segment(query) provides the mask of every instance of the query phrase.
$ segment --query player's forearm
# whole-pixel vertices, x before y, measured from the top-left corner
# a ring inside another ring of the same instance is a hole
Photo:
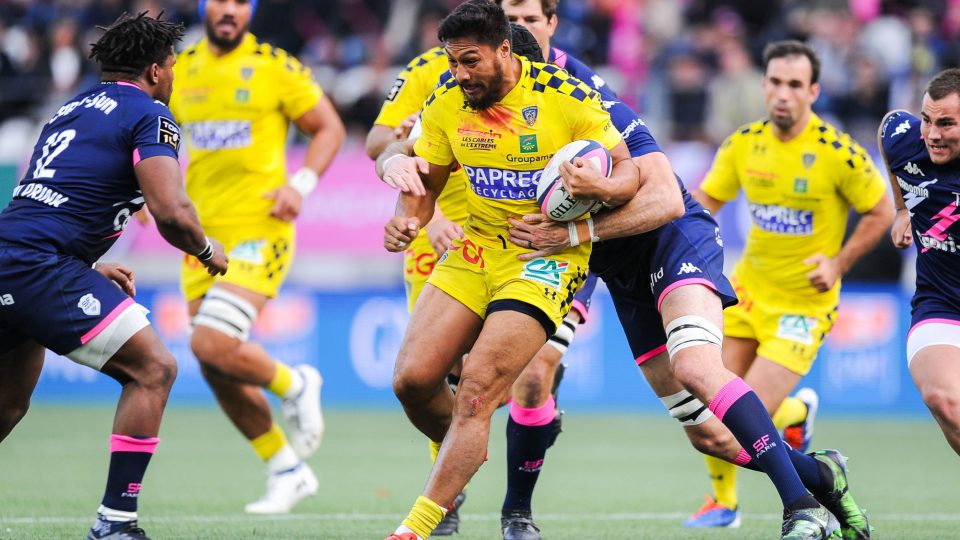
[[[609,181],[604,183],[607,188],[602,200],[606,204],[612,206],[619,206],[628,203],[634,196],[637,192],[640,183],[639,172],[636,166],[631,159],[623,159],[614,163]]]
[[[437,193],[427,188],[426,195],[419,196],[401,192],[398,201],[395,215],[406,217],[417,217],[420,223],[426,225],[433,217],[436,206]]]
[[[885,195],[875,207],[863,215],[853,232],[843,246],[837,258],[841,274],[845,274],[860,258],[874,247],[887,233],[893,223],[894,213],[889,196]]]
[[[195,210],[191,202],[184,196],[182,200],[170,205],[166,205],[159,210],[151,208],[159,233],[171,245],[189,254],[194,255],[201,253],[207,245],[207,241]]]
[[[397,139],[394,133],[394,128],[380,124],[375,124],[368,133],[365,142],[365,149],[368,156],[372,159],[377,160],[378,158],[390,144],[396,142]]]
[[[390,158],[399,155],[414,156],[413,152],[414,140],[406,139],[404,140],[394,141],[385,145],[383,149],[375,158],[375,166],[377,175],[382,179],[384,174],[385,164]]]
[[[644,233],[658,228],[682,216],[685,210],[682,196],[671,170],[669,178],[661,171],[655,169],[651,171],[645,170],[644,179],[634,197],[626,204],[611,211],[600,214],[595,221],[595,234],[602,239],[608,239]]]
[[[327,170],[344,141],[346,135],[344,125],[338,120],[324,124],[313,136],[309,145],[304,162],[304,166],[321,175]]]

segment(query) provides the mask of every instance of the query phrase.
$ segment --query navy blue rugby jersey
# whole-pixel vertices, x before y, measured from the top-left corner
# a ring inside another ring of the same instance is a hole
[[[884,153],[899,185],[910,214],[914,241],[918,254],[916,268],[918,293],[925,291],[934,291],[948,298],[957,298],[960,294],[960,254],[957,246],[960,227],[954,224],[960,219],[960,160],[938,166],[931,161],[920,132],[921,119],[905,111],[895,111],[887,116],[881,127],[881,139]]]
[[[134,172],[134,166],[141,160],[156,156],[169,156],[176,159],[180,141],[180,130],[166,105],[153,99],[139,87],[129,83],[100,83],[76,96],[61,107],[43,127],[24,176],[14,190],[12,201],[0,216],[0,241],[41,250],[69,254],[89,263],[95,262],[121,235],[133,213],[143,207],[144,199]]]

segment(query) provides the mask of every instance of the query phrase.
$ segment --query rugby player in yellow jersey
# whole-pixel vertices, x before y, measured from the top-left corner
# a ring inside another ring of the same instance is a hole
[[[433,441],[443,442],[425,491],[391,539],[425,539],[443,518],[447,508],[485,458],[491,415],[508,391],[512,382],[560,323],[586,273],[590,243],[568,248],[552,256],[523,263],[515,258],[526,251],[507,242],[507,217],[536,211],[536,182],[543,166],[556,149],[576,139],[594,139],[610,149],[615,164],[609,181],[599,182],[595,171],[581,162],[563,169],[567,184],[575,196],[618,204],[630,200],[638,187],[638,173],[619,134],[602,107],[598,93],[555,66],[525,61],[511,53],[509,24],[501,8],[485,0],[471,0],[457,7],[441,24],[439,31],[454,79],[437,89],[425,104],[422,116],[423,135],[416,142],[414,151],[430,165],[422,178],[426,196],[401,193],[396,216],[385,227],[385,247],[401,252],[433,215],[435,201],[455,162],[463,167],[469,179],[468,214],[463,236],[440,259],[416,305],[395,368],[394,389],[412,423]],[[455,397],[443,380],[456,360],[469,349],[469,359],[464,365]],[[402,156],[392,159],[394,166],[413,158]]]
[[[307,364],[294,368],[270,356],[261,346],[248,340],[251,326],[268,299],[275,297],[291,265],[295,245],[293,220],[343,141],[345,130],[330,101],[312,79],[310,71],[284,51],[259,42],[247,30],[256,2],[245,0],[208,0],[198,3],[207,37],[180,54],[175,69],[177,83],[170,107],[186,134],[190,159],[186,175],[186,189],[206,230],[221,239],[234,264],[229,275],[212,279],[190,258],[185,258],[181,278],[193,326],[191,348],[222,409],[268,466],[267,492],[244,509],[251,513],[284,513],[319,488],[316,477],[303,460],[314,453],[322,439],[323,421],[320,409],[320,374]],[[285,143],[290,121],[311,138],[303,167],[287,179]],[[264,388],[281,398],[290,440],[274,421]]]
[[[814,390],[804,387],[793,397],[787,397],[810,368],[836,317],[841,276],[882,238],[893,222],[893,207],[883,179],[865,151],[847,135],[820,119],[811,108],[819,93],[819,60],[812,49],[796,40],[770,43],[764,52],[763,90],[769,117],[739,129],[722,143],[712,166],[694,197],[713,213],[744,190],[753,221],[742,258],[737,262],[731,278],[740,303],[724,311],[723,361],[727,368],[739,375],[755,390],[779,429],[786,429],[786,441],[802,452],[808,447],[818,400]],[[735,465],[713,457],[706,457],[715,493],[701,509],[683,524],[689,527],[737,527],[740,523],[736,492]],[[842,242],[850,207],[863,216],[848,241]]]

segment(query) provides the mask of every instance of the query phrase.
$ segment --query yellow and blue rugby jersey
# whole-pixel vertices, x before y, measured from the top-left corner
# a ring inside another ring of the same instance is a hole
[[[290,120],[296,120],[316,105],[323,93],[312,78],[311,71],[283,50],[259,42],[249,33],[236,49],[220,57],[212,55],[205,39],[180,54],[175,65],[175,82],[170,108],[184,132],[190,159],[187,171],[187,192],[195,205],[204,226],[239,226],[267,218],[274,202],[262,196],[286,183],[286,142]]]
[[[550,64],[532,63],[521,57],[522,72],[517,84],[499,103],[479,112],[466,105],[463,92],[454,78],[439,87],[426,102],[422,115],[423,133],[415,145],[415,153],[431,163],[444,166],[458,161],[468,177],[467,207],[469,215],[465,230],[480,242],[494,247],[503,245],[500,237],[506,238],[507,217],[540,212],[536,199],[537,183],[544,167],[557,150],[574,140],[593,139],[612,150],[622,139],[603,106],[598,92],[560,68]]]
[[[818,293],[805,276],[813,269],[801,261],[818,253],[834,258],[842,245],[850,206],[861,213],[871,209],[882,199],[886,184],[868,154],[849,136],[812,114],[806,129],[790,141],[782,142],[773,133],[768,119],[742,127],[723,142],[701,187],[706,194],[720,201],[733,201],[741,187],[744,191],[753,223],[748,235],[744,253],[735,270],[740,280],[754,288],[808,297]],[[832,290],[816,300],[826,303],[836,302],[840,286],[839,281]]]
[[[397,127],[401,122],[412,114],[420,112],[426,100],[437,87],[438,82],[449,66],[445,51],[442,47],[434,47],[410,61],[405,68],[398,76],[388,94],[375,123],[393,128]],[[445,188],[438,198],[437,203],[446,218],[461,224],[465,222],[467,216],[466,203],[466,178],[461,168],[452,172]]]

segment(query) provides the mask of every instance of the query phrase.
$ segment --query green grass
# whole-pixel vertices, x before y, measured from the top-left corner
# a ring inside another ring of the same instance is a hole
[[[265,473],[249,447],[215,408],[173,408],[167,411],[160,446],[148,472],[141,501],[141,523],[154,539],[382,539],[403,518],[424,484],[428,470],[427,446],[399,411],[326,411],[327,429],[324,445],[310,462],[321,481],[321,493],[303,502],[292,515],[269,518],[243,515],[242,506],[261,495]],[[743,472],[739,474],[744,522],[739,530],[695,531],[680,529],[682,518],[697,508],[709,487],[702,459],[689,447],[677,423],[663,416],[618,416],[570,412],[564,420],[565,432],[548,456],[535,499],[535,516],[545,539],[769,539],[778,537],[780,504],[773,487],[759,473]],[[0,448],[0,539],[82,538],[99,503],[105,479],[111,410],[106,407],[36,406]],[[960,522],[960,508],[956,505],[960,466],[932,421],[865,421],[826,419],[818,423],[815,444],[839,448],[850,457],[852,488],[860,504],[869,509],[878,539],[955,539]],[[499,539],[499,510],[504,488],[504,412],[495,417],[488,461],[470,484],[458,540]]]

